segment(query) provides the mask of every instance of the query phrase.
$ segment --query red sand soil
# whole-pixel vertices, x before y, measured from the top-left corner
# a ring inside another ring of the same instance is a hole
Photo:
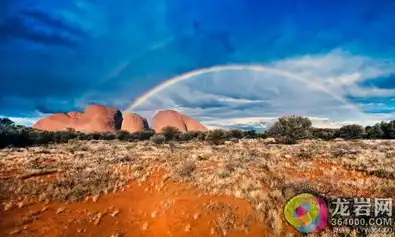
[[[235,215],[235,225],[231,225],[231,229],[226,236],[261,236],[271,236],[264,224],[256,220],[253,210],[249,203],[243,200],[225,196],[213,196],[201,195],[198,190],[190,188],[183,184],[166,181],[160,192],[153,188],[162,178],[157,175],[144,183],[132,182],[126,190],[102,196],[95,203],[91,200],[72,203],[63,203],[35,204],[21,208],[16,208],[6,211],[0,208],[0,236],[44,236],[48,237],[55,236],[131,236],[135,237],[142,236],[181,236],[191,237],[196,236],[225,236],[218,221],[228,214]],[[204,207],[210,204],[214,207],[209,210]]]

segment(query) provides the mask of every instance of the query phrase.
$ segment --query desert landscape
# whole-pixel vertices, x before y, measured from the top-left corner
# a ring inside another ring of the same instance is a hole
[[[340,138],[328,141],[320,139],[304,139],[294,144],[287,144],[271,137],[215,139],[218,130],[208,131],[199,123],[189,118],[187,122],[207,136],[205,140],[197,138],[187,141],[173,139],[169,140],[165,130],[170,126],[181,136],[177,128],[185,128],[185,116],[171,111],[156,114],[154,126],[164,130],[163,136],[160,132],[145,141],[97,140],[86,140],[71,139],[64,143],[25,147],[7,147],[0,150],[0,236],[222,236],[301,236],[284,218],[283,209],[287,200],[298,193],[307,192],[319,194],[325,197],[370,197],[395,198],[395,140],[345,140]],[[312,234],[308,236],[346,236],[334,233],[328,228],[322,232]],[[103,116],[96,116],[91,124],[96,124],[103,120]],[[147,122],[133,119],[143,128]],[[364,236],[354,231],[347,236]]]
[[[0,237],[293,237],[395,237],[395,0],[228,0],[116,0],[106,1],[84,0],[0,0]]]

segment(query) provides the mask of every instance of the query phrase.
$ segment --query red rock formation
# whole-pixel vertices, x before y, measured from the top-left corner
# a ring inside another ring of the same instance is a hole
[[[79,123],[76,129],[77,131],[90,132],[114,132],[121,128],[122,120],[122,113],[116,108],[112,107],[108,107],[100,105],[92,105],[85,108],[84,117],[81,119],[85,120],[81,123]]]
[[[179,113],[179,112],[172,110],[164,110],[157,113],[156,113],[152,119],[152,123],[151,127],[157,132],[161,132],[163,128],[169,126],[177,128],[180,132],[197,131],[205,131],[207,130],[202,124],[195,120],[185,115]]]
[[[199,122],[185,115],[182,115],[182,118],[184,122],[187,129],[187,131],[207,131],[207,128]]]
[[[85,114],[80,112],[74,111],[67,113],[68,116],[72,118],[80,118]]]
[[[40,120],[32,127],[34,128],[46,131],[66,131],[69,129],[82,132],[91,133],[97,132],[102,133],[107,132],[114,133],[118,130],[126,131],[131,133],[138,132],[148,129],[148,124],[146,119],[135,113],[122,113],[116,108],[99,105],[91,105],[86,107],[84,112],[78,112],[74,111],[66,113],[59,113],[51,115]],[[200,123],[185,115],[179,113],[173,110],[164,110],[157,113],[152,120],[152,128],[157,132],[161,132],[164,127],[170,126],[176,128],[182,132],[195,131],[206,131],[207,129]]]
[[[70,118],[67,114],[57,113],[44,118],[39,120],[33,127],[34,128],[47,131],[65,131],[69,128],[72,128],[70,124]]]
[[[122,131],[126,131],[130,133],[139,132],[144,131],[142,130],[148,129],[148,124],[146,119],[139,115],[134,113],[129,113],[125,112],[124,114],[123,112],[123,119],[121,129]]]
[[[97,132],[109,132],[113,133],[117,130],[121,128],[122,118],[121,112],[117,109],[112,107],[108,107],[100,105],[93,105],[86,107],[86,108],[84,113],[78,112],[70,112],[66,114],[61,113],[52,115],[44,118],[38,121],[33,127],[34,128],[47,131],[64,131],[70,129],[70,128],[78,131],[90,133]]]

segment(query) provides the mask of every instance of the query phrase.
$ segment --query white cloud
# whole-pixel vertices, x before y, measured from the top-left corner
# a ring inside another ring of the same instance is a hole
[[[40,118],[35,118],[37,117],[32,118],[22,117],[7,117],[12,120],[15,124],[22,125],[30,127],[34,125]],[[0,117],[2,117],[1,115]]]
[[[277,62],[272,63],[272,66],[298,75],[307,78],[311,78],[319,82],[324,86],[342,96],[366,97],[370,96],[383,97],[395,94],[395,89],[383,89],[372,87],[364,87],[357,84],[369,80],[373,80],[379,77],[386,76],[395,73],[395,62],[382,59],[373,59],[368,57],[351,55],[350,53],[338,49],[326,54],[305,56],[292,58]]]
[[[345,124],[356,123],[364,125],[373,124],[380,121],[395,119],[395,114],[377,112],[394,109],[391,105],[386,103],[389,99],[381,98],[380,102],[348,103],[345,98],[350,96],[363,98],[367,102],[371,96],[380,97],[395,95],[395,90],[362,86],[358,83],[395,73],[395,64],[384,60],[374,60],[370,58],[361,56],[355,56],[340,50],[336,50],[324,55],[311,55],[287,59],[269,64],[269,67],[280,70],[305,79],[305,81],[296,80],[283,74],[278,74],[272,71],[256,71],[248,69],[224,70],[195,76],[187,80],[175,84],[157,93],[138,106],[135,111],[149,119],[157,111],[163,109],[175,109],[201,121],[209,128],[255,127],[260,128],[271,125],[280,116],[294,114],[310,117],[315,127],[339,127]],[[46,114],[38,114],[33,118],[12,118],[16,123],[31,126],[41,117]],[[368,114],[358,110],[355,105],[366,111],[371,111],[376,113]]]
[[[249,127],[255,127],[258,129],[264,129],[269,127],[277,121],[278,117],[246,117],[248,118],[243,118],[221,119],[205,120],[205,125],[210,129],[225,128],[223,127],[230,128],[237,128],[249,125]],[[331,121],[330,119],[326,118],[313,117],[309,117],[314,127],[321,128],[338,128],[344,125],[351,124],[360,124],[360,121],[355,121],[351,120],[347,121]],[[368,124],[374,124],[374,122]]]
[[[248,68],[233,70],[224,70],[197,75],[187,80],[181,81],[158,92],[136,107],[136,111],[150,119],[155,110],[171,108],[185,113],[201,121],[210,128],[227,127],[239,127],[243,125],[253,125],[257,126],[271,124],[280,116],[294,114],[310,117],[314,125],[318,127],[339,127],[345,124],[358,123],[365,125],[378,121],[395,118],[392,114],[381,115],[365,113],[358,109],[358,105],[363,109],[367,107],[347,102],[347,97],[360,97],[366,99],[373,96],[381,97],[395,94],[395,90],[359,86],[361,82],[395,73],[395,63],[361,56],[355,56],[340,50],[335,50],[327,54],[317,55],[310,55],[274,62],[265,66],[288,73],[305,81],[297,80],[284,74],[267,71],[252,70]]]

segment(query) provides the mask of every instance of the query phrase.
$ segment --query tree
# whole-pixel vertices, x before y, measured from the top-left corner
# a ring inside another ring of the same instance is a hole
[[[133,138],[132,134],[126,131],[117,131],[116,134],[116,139],[120,140],[121,141],[132,141],[133,139]]]
[[[165,137],[167,141],[178,140],[179,140],[180,135],[180,131],[176,128],[175,127],[167,126],[162,129],[162,133]]]
[[[197,140],[200,133],[201,132],[195,131],[189,131],[191,132],[187,132],[180,134],[180,140],[182,141],[186,141]]]
[[[139,140],[149,140],[155,133],[155,131],[150,129],[146,130],[144,130],[140,132],[134,133],[132,134]]]
[[[221,145],[219,144],[223,143],[223,139],[225,138],[225,133],[224,131],[219,129],[215,129],[207,132],[205,140],[208,141],[209,141],[216,145]]]
[[[365,137],[368,139],[379,139],[383,137],[384,135],[384,134],[381,128],[380,124],[376,124],[373,126],[367,126],[365,129]]]
[[[332,139],[336,138],[337,132],[338,131],[337,129],[323,128],[313,128],[312,131],[312,136],[317,139],[320,139],[328,141]]]
[[[311,136],[311,128],[312,124],[309,118],[293,115],[291,116],[286,116],[279,118],[277,122],[275,122],[268,132],[269,135],[274,137],[281,141],[285,141],[283,142],[289,144],[295,143],[298,140],[308,138]]]
[[[258,136],[257,132],[254,130],[246,130],[248,131],[243,131],[243,136],[244,138],[248,138],[252,139],[253,138],[257,138]]]
[[[388,139],[395,139],[395,121],[392,121],[388,122],[381,122],[380,124],[380,128],[383,134],[383,137],[381,138]]]
[[[364,132],[364,128],[360,125],[354,124],[350,124],[352,125],[346,125],[340,128],[340,129],[339,133],[341,138],[348,139],[361,139],[363,136]]]
[[[0,127],[9,127],[15,125],[15,124],[11,119],[7,118],[0,118]]]

